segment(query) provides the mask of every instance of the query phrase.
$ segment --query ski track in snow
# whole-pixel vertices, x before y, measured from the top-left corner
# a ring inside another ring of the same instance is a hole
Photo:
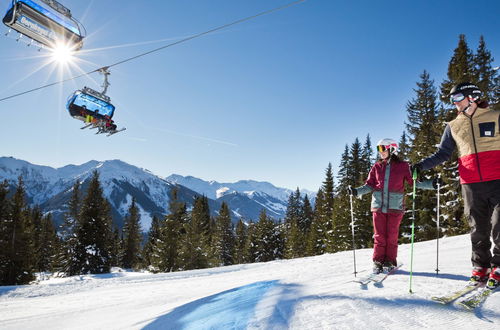
[[[306,258],[161,274],[122,272],[100,275],[88,275],[50,279],[37,285],[0,287],[0,329],[396,329],[497,329],[500,322],[500,293],[495,293],[475,312],[466,311],[455,304],[444,306],[430,300],[431,296],[445,293],[461,287],[468,278],[470,270],[470,244],[468,235],[440,239],[440,276],[435,275],[436,260],[435,241],[415,243],[412,287],[413,293],[409,294],[409,245],[400,246],[399,259],[404,266],[378,286],[371,284],[363,287],[353,281],[352,251]],[[357,250],[358,276],[363,276],[371,267],[371,249]]]

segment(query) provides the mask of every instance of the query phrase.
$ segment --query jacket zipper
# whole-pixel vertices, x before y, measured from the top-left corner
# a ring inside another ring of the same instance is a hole
[[[483,181],[481,173],[480,168],[479,156],[477,150],[476,142],[473,125],[473,121],[472,116],[468,119],[470,120],[471,132],[473,140],[474,149],[476,158],[478,172],[480,179],[480,181]]]

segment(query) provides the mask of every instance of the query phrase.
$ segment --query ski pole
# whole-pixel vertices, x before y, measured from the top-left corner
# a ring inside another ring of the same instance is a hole
[[[440,179],[441,175],[439,172],[438,176],[437,187],[437,239],[436,243],[437,241],[436,266],[436,275],[440,274],[439,273],[439,246],[440,226]]]
[[[413,294],[412,287],[412,278],[413,258],[414,238],[415,216],[415,209],[416,187],[416,181],[418,176],[417,173],[416,168],[413,172],[412,176],[413,180],[413,193],[412,214],[411,235],[411,247],[410,268],[410,283],[409,292]]]
[[[350,202],[351,216],[351,220],[352,238],[353,253],[354,271],[354,276],[356,277],[357,272],[356,269],[356,264],[355,245],[354,226],[354,220],[353,201],[353,197],[351,193],[350,195]],[[348,190],[351,190],[351,186],[349,186],[350,189]]]

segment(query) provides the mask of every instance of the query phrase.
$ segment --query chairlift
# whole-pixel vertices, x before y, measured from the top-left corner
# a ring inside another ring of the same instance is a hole
[[[107,133],[108,136],[125,130],[125,128],[118,129],[112,118],[116,107],[111,102],[110,97],[106,95],[107,89],[109,85],[108,78],[110,73],[107,68],[102,68],[98,71],[104,75],[103,91],[99,92],[89,87],[84,87],[83,89],[75,91],[68,99],[66,107],[69,113],[72,117],[85,123],[85,126],[80,128],[83,129],[90,127],[92,129],[98,129],[96,134]]]
[[[12,0],[11,5],[7,11],[3,19],[3,23],[10,28],[48,48],[53,49],[63,45],[74,51],[81,49],[83,45],[84,33],[84,29],[82,25],[72,17],[70,10],[55,0]]]

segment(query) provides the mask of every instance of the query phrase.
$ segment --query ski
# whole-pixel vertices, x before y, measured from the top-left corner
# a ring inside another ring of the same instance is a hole
[[[492,289],[485,287],[484,287],[479,290],[469,297],[459,302],[459,305],[471,311],[480,306],[492,293],[496,291],[496,289]]]
[[[359,283],[362,285],[366,285],[379,275],[381,273],[372,273],[368,275],[367,276],[355,279],[352,281],[355,282]]]
[[[90,124],[88,124],[80,128],[81,129],[85,129],[93,125],[91,122]]]
[[[107,134],[108,137],[112,135],[123,131],[127,129],[125,128],[121,128],[121,129],[110,132]]]
[[[403,264],[401,264],[394,268],[390,271],[386,271],[379,273],[372,273],[364,277],[357,279],[353,280],[353,282],[356,282],[361,284],[362,285],[366,285],[370,283],[371,282],[376,283],[380,283],[385,280],[388,276],[392,274],[399,269],[402,265]]]
[[[465,295],[479,288],[484,286],[484,284],[479,282],[469,282],[468,284],[463,287],[463,288],[448,294],[441,296],[435,296],[431,297],[432,300],[442,304],[448,304]]]
[[[399,264],[399,265],[395,267],[389,271],[385,271],[381,273],[377,274],[377,276],[371,280],[374,283],[380,283],[384,281],[388,276],[395,273],[402,265],[403,264]]]

